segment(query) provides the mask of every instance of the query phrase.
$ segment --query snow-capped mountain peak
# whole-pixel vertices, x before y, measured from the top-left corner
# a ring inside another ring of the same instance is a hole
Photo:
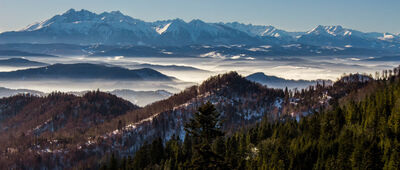
[[[326,26],[320,25],[315,28],[307,32],[306,35],[317,35],[336,37],[340,38],[341,37],[356,37],[362,39],[375,40],[390,41],[397,38],[398,36],[394,35],[396,34],[384,33],[370,32],[366,33],[359,31],[351,29],[343,28],[343,27],[339,25],[335,26]]]
[[[326,26],[320,25],[316,27],[308,32],[307,33],[307,34],[324,35],[338,36],[339,35],[350,35],[352,34],[352,30],[345,29],[341,26],[340,25],[334,26]]]
[[[77,11],[73,8],[70,9],[63,13],[64,14],[76,13],[75,12]],[[82,10],[83,10],[83,9],[82,8]]]
[[[15,32],[5,32],[0,34],[0,43],[59,43],[82,44],[152,45],[191,45],[195,44],[212,45],[229,45],[238,44],[255,45],[295,43],[319,46],[335,46],[342,47],[346,45],[350,45],[360,48],[379,48],[388,47],[398,49],[400,40],[399,35],[387,33],[367,33],[345,28],[339,25],[335,26],[326,26],[320,25],[307,32],[290,32],[276,28],[269,25],[260,25],[244,24],[236,22],[226,23],[208,23],[197,19],[187,22],[181,19],[177,19],[151,22],[147,22],[125,15],[119,11],[105,12],[97,14],[84,9],[80,10],[71,9],[63,13],[41,22],[35,23]]]
[[[94,13],[84,9],[77,11],[75,9],[71,9],[61,15],[57,15],[51,19],[49,20],[56,22],[70,22],[83,21],[92,20],[98,15]]]
[[[131,29],[133,24],[144,23],[143,21],[136,19],[130,17],[122,14],[120,11],[104,12],[100,14],[97,14],[83,9],[78,11],[74,9],[71,9],[60,15],[57,15],[45,21],[31,25],[24,29],[19,31],[33,31],[38,30],[44,28],[51,28],[57,30],[67,30],[84,31],[96,26],[103,24],[108,24],[115,27],[121,27],[125,29]],[[119,25],[114,25],[117,23],[122,23]]]
[[[173,32],[177,33],[186,28],[188,24],[184,21],[181,19],[177,18],[172,20],[160,21],[156,22],[153,24],[156,32],[160,35],[162,35],[169,32]]]

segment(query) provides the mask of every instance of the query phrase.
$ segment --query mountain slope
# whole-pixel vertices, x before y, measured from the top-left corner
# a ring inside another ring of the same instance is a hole
[[[235,131],[240,127],[242,128],[253,125],[263,117],[267,117],[272,120],[282,117],[289,116],[297,119],[310,113],[314,110],[327,105],[331,102],[345,95],[347,90],[359,88],[363,87],[366,82],[348,81],[339,82],[333,86],[313,88],[300,92],[294,92],[294,95],[287,102],[284,92],[280,90],[269,89],[265,87],[247,80],[233,72],[226,74],[213,77],[207,80],[197,87],[195,86],[187,89],[181,93],[177,94],[166,100],[160,101],[146,107],[141,110],[134,111],[127,115],[123,115],[110,124],[116,124],[118,119],[122,119],[132,123],[128,123],[123,129],[117,129],[113,131],[105,130],[107,135],[102,138],[108,141],[125,141],[122,143],[115,143],[111,145],[114,151],[118,150],[120,155],[128,155],[136,151],[137,147],[143,145],[145,141],[150,141],[159,137],[164,141],[170,139],[177,138],[182,140],[185,136],[183,126],[197,108],[206,101],[211,101],[222,115],[224,122],[223,129],[229,134]],[[94,149],[98,145],[108,143],[107,141],[86,146],[87,149]],[[111,125],[103,125],[107,127],[114,127]],[[82,165],[92,164],[87,162]],[[357,78],[358,76],[350,76]],[[95,160],[100,158],[92,158]]]
[[[208,136],[196,135],[186,136],[183,142],[177,137],[163,144],[160,139],[156,139],[150,144],[145,145],[140,148],[133,158],[123,158],[120,165],[114,165],[117,167],[128,167],[132,166],[149,169],[160,167],[174,169],[180,168],[184,169],[194,167],[223,167],[220,169],[399,169],[400,145],[398,141],[400,136],[400,75],[397,71],[393,76],[383,76],[378,80],[371,80],[361,88],[352,88],[348,94],[341,97],[328,107],[321,108],[313,114],[298,120],[287,117],[274,121],[266,118],[255,126],[249,129],[243,129],[235,134],[204,141]],[[198,150],[198,145],[207,146],[208,155],[215,155],[217,161],[208,161],[199,165],[196,161],[206,159],[196,155],[207,149]],[[342,77],[338,84],[355,80],[362,80],[359,75]],[[110,161],[101,166],[110,166],[113,161],[118,162],[118,157],[111,157]],[[200,123],[198,127],[211,124],[206,120]],[[197,128],[197,132],[204,129]]]
[[[131,141],[131,148],[127,151],[122,148],[117,150],[122,150],[119,154],[124,156],[129,155],[131,151],[135,149],[138,144],[137,142],[144,139],[150,140],[160,137],[164,141],[170,139],[180,141],[186,139],[183,125],[187,121],[200,105],[206,101],[211,101],[222,115],[222,119],[224,123],[223,129],[230,136],[231,133],[238,129],[238,126],[243,129],[254,126],[254,123],[259,122],[261,117],[268,120],[285,119],[299,119],[304,116],[324,107],[330,107],[329,103],[334,103],[340,98],[348,94],[349,90],[359,89],[365,86],[368,82],[361,80],[359,75],[351,75],[343,78],[332,86],[321,86],[311,87],[305,90],[292,92],[286,94],[281,90],[268,89],[258,84],[253,83],[234,73],[230,73],[213,77],[206,81],[198,87],[200,96],[169,111],[155,111],[156,115],[151,115],[147,118],[143,119],[137,123],[127,125],[122,131],[113,131],[117,133],[107,136],[113,140]],[[183,97],[182,94],[192,91],[193,95],[197,87],[193,87],[173,97]],[[115,143],[114,148],[120,146]],[[267,128],[262,131],[266,133]],[[147,135],[143,138],[141,134]],[[183,102],[185,100],[178,100]],[[143,163],[148,164],[149,162]]]
[[[46,160],[46,155],[41,155],[31,150],[36,150],[40,152],[51,152],[63,154],[63,150],[76,150],[76,145],[72,145],[73,141],[82,140],[79,135],[83,133],[87,133],[89,129],[109,120],[119,115],[124,114],[129,110],[137,109],[138,107],[113,95],[99,92],[90,92],[81,97],[59,93],[53,93],[45,97],[40,97],[25,95],[19,95],[8,98],[0,99],[0,141],[2,148],[1,154],[7,154],[11,157],[7,158],[3,156],[0,157],[0,166],[2,169],[6,167],[11,167],[11,164],[19,168],[28,167],[35,167],[33,168],[43,167],[43,165],[38,165],[36,161],[38,158]],[[24,159],[23,163],[18,161],[13,163],[4,160],[11,158]],[[62,164],[68,163],[64,161]]]
[[[224,128],[233,130],[237,129],[236,123],[246,125],[258,121],[263,115],[268,113],[276,108],[274,104],[278,97],[283,95],[281,90],[268,89],[260,85],[251,82],[241,77],[236,72],[211,78],[201,85],[192,87],[165,100],[159,101],[145,107],[125,113],[121,112],[119,116],[107,120],[109,121],[97,121],[96,125],[75,134],[72,141],[62,130],[51,131],[52,124],[48,122],[45,126],[39,127],[47,127],[45,131],[37,134],[42,138],[47,139],[40,142],[40,149],[37,145],[29,146],[30,140],[20,141],[20,146],[15,146],[9,143],[3,146],[14,149],[18,149],[18,153],[11,157],[5,158],[0,161],[5,161],[4,165],[8,165],[7,160],[19,157],[18,155],[28,152],[27,148],[34,150],[41,156],[43,165],[44,164],[54,158],[63,163],[51,163],[51,167],[63,167],[65,168],[73,166],[67,162],[83,163],[88,164],[100,153],[103,155],[109,152],[112,147],[116,151],[126,154],[133,152],[145,142],[153,139],[158,136],[164,136],[166,141],[175,134],[183,136],[183,123],[191,116],[193,109],[205,101],[209,100],[219,104],[218,109],[228,109],[224,114],[228,123]],[[60,98],[59,100],[66,101],[66,107],[53,102],[48,103],[38,102],[34,105],[43,105],[43,109],[48,108],[55,111],[48,113],[58,114],[70,112],[67,106],[74,106],[78,103],[67,104],[72,100]],[[29,104],[31,102],[22,102],[23,106],[11,105],[12,104],[9,100],[16,101],[20,101],[32,100],[36,101],[47,100],[46,98],[31,99],[28,97],[21,96],[19,100],[14,100],[18,97],[3,99],[4,103],[8,103],[5,107],[13,109],[16,108],[28,108],[23,105]],[[29,163],[34,157],[25,157],[23,164],[35,167],[36,163]],[[26,127],[22,124],[22,121],[8,121],[7,125],[14,125],[19,122],[20,127]],[[92,100],[91,105],[102,108],[102,104]],[[46,122],[49,119],[42,118],[38,121],[33,117],[32,122]],[[16,127],[19,133],[23,132],[27,135],[26,129],[21,129]],[[252,96],[256,94],[261,94],[260,98],[254,99]],[[77,105],[83,109],[86,107],[84,103]],[[107,102],[100,96],[96,99]],[[274,117],[277,111],[270,115]],[[29,108],[34,110],[33,104]],[[54,144],[53,140],[60,141]],[[57,99],[57,95],[51,100]],[[91,114],[90,110],[84,110]],[[49,155],[60,155],[56,157]],[[21,104],[21,102],[16,102],[16,104]],[[22,113],[17,110],[17,114]],[[57,121],[59,117],[54,117]],[[76,98],[71,95],[70,98]]]
[[[169,77],[154,70],[145,68],[135,70],[131,70],[119,67],[110,67],[102,65],[93,64],[85,63],[79,63],[75,64],[56,64],[44,67],[27,69],[8,72],[0,72],[0,79],[20,79],[24,80],[35,79],[93,79],[130,80],[147,80],[168,81],[172,81],[174,78]]]
[[[81,124],[80,127],[86,129],[100,121],[104,121],[111,118],[124,113],[129,110],[138,109],[138,107],[122,99],[110,94],[98,92],[89,92],[81,97],[60,93],[53,93],[43,97],[27,95],[19,95],[8,98],[5,98],[0,101],[2,110],[0,122],[2,127],[1,131],[9,133],[15,130],[16,134],[22,133],[39,135],[45,132],[54,132],[59,130],[63,130],[67,133],[74,133],[67,128],[72,128],[78,124],[87,122],[89,124]],[[19,111],[14,112],[11,108],[17,109]],[[36,104],[40,104],[42,107],[38,108]],[[24,126],[15,126],[23,123]],[[48,125],[52,127],[43,127]],[[69,119],[75,119],[73,121]],[[67,124],[73,124],[70,126]]]

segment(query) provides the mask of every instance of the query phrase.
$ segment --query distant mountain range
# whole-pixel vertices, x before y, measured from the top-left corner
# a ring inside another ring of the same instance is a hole
[[[126,89],[117,89],[115,90],[106,92],[112,94],[129,101],[135,105],[144,106],[151,103],[168,98],[169,97],[173,94],[169,92],[164,90],[148,91],[137,91]],[[39,91],[26,89],[13,89],[2,87],[0,87],[0,98],[14,96],[20,94],[30,94],[36,96],[46,96],[50,94]],[[78,96],[82,96],[91,91],[82,91],[80,92],[65,92],[68,94],[72,94]]]
[[[161,100],[165,99],[173,95],[173,94],[169,92],[164,90],[148,91],[138,91],[127,89],[115,89],[117,90],[107,91],[105,92],[112,94],[129,101],[135,105],[144,106],[151,103]],[[73,94],[78,96],[82,96],[91,91],[81,91],[79,92],[66,92],[69,94]]]
[[[28,52],[15,50],[0,50],[0,57],[3,56],[8,56],[6,57],[13,56],[23,56],[40,57],[55,57],[55,56],[47,54],[35,53]]]
[[[143,64],[132,65],[132,67],[139,69],[142,68],[148,68],[160,71],[179,71],[196,72],[211,72],[206,70],[205,70],[189,66],[173,65],[158,65],[145,63]]]
[[[268,44],[273,45],[298,44],[304,44],[316,46],[331,46],[345,48],[359,48],[376,49],[393,51],[399,51],[400,43],[400,38],[399,34],[386,33],[365,33],[360,31],[344,28],[341,26],[319,26],[307,32],[290,32],[278,29],[272,26],[253,25],[249,24],[248,25],[235,22],[231,23],[207,23],[200,20],[194,20],[187,22],[179,19],[151,22],[147,22],[124,15],[120,11],[106,12],[98,14],[85,10],[78,11],[71,9],[61,15],[57,15],[47,20],[33,24],[21,30],[1,33],[0,40],[0,44],[15,43],[33,43],[38,44],[61,43],[83,45],[92,45],[96,44],[113,45],[134,45],[157,46],[175,46],[198,45],[263,45]]]
[[[26,89],[12,89],[1,87],[0,88],[0,98],[13,96],[19,94],[29,94],[27,93],[37,96],[43,96],[46,94],[44,93],[39,91]]]
[[[8,59],[0,60],[0,66],[17,67],[23,67],[40,66],[44,66],[48,65],[48,64],[40,62],[28,60],[23,58],[12,58]]]
[[[22,56],[26,57],[39,56],[52,56],[50,57],[57,55],[83,55],[87,54],[90,47],[83,46],[79,45],[69,44],[41,44],[23,43],[19,43],[17,44],[0,44],[0,56],[16,56],[20,57]],[[10,54],[10,51],[14,51],[14,52]],[[98,45],[97,48],[99,48]],[[106,49],[101,49],[104,50]]]
[[[108,92],[117,96],[125,99],[131,102],[140,106],[144,106],[153,102],[161,100],[166,99],[173,95],[173,94],[169,92],[164,90],[150,91],[137,91],[126,89],[119,89]]]
[[[25,80],[48,79],[99,79],[122,80],[132,80],[167,81],[171,81],[175,80],[175,78],[167,76],[159,72],[152,69],[147,68],[132,70],[120,67],[100,65],[100,64],[79,63],[75,64],[56,64],[48,66],[37,68],[33,68],[8,72],[0,72],[0,79],[10,79]]]
[[[265,85],[268,87],[273,88],[278,88],[283,89],[287,87],[288,89],[292,89],[296,88],[301,89],[316,85],[318,83],[322,85],[324,83],[327,85],[331,85],[333,82],[330,80],[290,80],[274,76],[270,76],[263,74],[265,73],[258,72],[247,76],[246,79]]]

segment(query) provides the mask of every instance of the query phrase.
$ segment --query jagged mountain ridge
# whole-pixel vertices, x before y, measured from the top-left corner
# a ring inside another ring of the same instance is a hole
[[[355,30],[344,28],[341,26],[324,26],[320,25],[315,28],[300,36],[299,35],[298,42],[313,45],[328,46],[351,47],[376,48],[398,48],[399,37],[393,34],[387,33],[380,33],[374,32],[366,33]],[[395,44],[393,47],[393,43]]]
[[[120,11],[106,12],[98,14],[85,10],[78,11],[71,9],[61,15],[57,15],[43,22],[33,24],[23,29],[16,31],[7,32],[0,34],[0,43],[58,43],[81,44],[136,45],[163,46],[172,44],[176,46],[200,44],[215,45],[219,45],[223,44],[227,45],[238,44],[256,45],[265,44],[283,44],[296,42],[320,46],[349,46],[361,48],[398,49],[400,40],[399,35],[387,33],[365,33],[358,31],[344,28],[340,26],[318,26],[312,30],[307,32],[290,32],[278,29],[272,26],[252,25],[250,24],[246,25],[235,22],[231,23],[207,23],[200,20],[194,20],[187,22],[179,19],[151,22],[147,22],[124,15]]]
[[[61,15],[57,15],[45,21],[31,25],[24,29],[18,31],[5,33],[0,35],[0,42],[19,43],[23,40],[26,42],[36,43],[35,42],[59,43],[82,44],[124,44],[147,45],[168,45],[172,43],[178,45],[202,43],[209,42],[220,43],[224,44],[233,41],[237,43],[246,40],[246,35],[249,43],[254,41],[254,39],[244,33],[219,24],[208,24],[198,20],[187,23],[179,19],[160,22],[149,23],[124,15],[118,11],[114,11],[109,13],[105,12],[100,14],[96,14],[86,10],[75,11],[74,9],[71,9]]]
[[[236,22],[232,22],[230,23],[226,23],[224,24],[230,27],[244,32],[252,36],[257,37],[262,37],[266,38],[270,37],[274,37],[280,40],[291,41],[295,41],[296,37],[305,34],[305,32],[289,32],[284,30],[278,29],[275,27],[270,25],[268,26],[260,25],[244,24]]]

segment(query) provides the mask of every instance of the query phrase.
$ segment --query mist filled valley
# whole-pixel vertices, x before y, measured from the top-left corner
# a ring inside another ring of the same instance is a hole
[[[37,94],[44,95],[55,91],[64,92],[75,94],[86,91],[97,90],[108,92],[116,90],[129,90],[133,92],[146,92],[165,91],[168,95],[161,94],[158,96],[149,97],[142,105],[151,103],[168,97],[172,94],[177,93],[193,85],[198,84],[212,76],[232,71],[235,71],[244,76],[246,76],[256,73],[263,73],[267,76],[275,76],[279,78],[300,82],[290,85],[280,82],[263,82],[259,80],[252,80],[271,87],[284,89],[285,87],[301,89],[313,84],[312,81],[319,80],[334,81],[344,74],[348,73],[362,73],[374,75],[376,71],[393,68],[398,65],[397,61],[370,61],[374,56],[350,56],[282,56],[276,57],[270,56],[254,59],[249,59],[218,57],[162,57],[129,57],[119,56],[101,57],[79,56],[36,57],[28,56],[18,56],[8,57],[4,56],[0,58],[0,72],[10,72],[35,68],[46,67],[56,64],[75,64],[88,63],[110,67],[119,67],[131,70],[149,68],[157,71],[169,77],[175,77],[170,81],[148,80],[132,80],[116,77],[98,77],[98,75],[94,75],[85,79],[79,78],[75,75],[71,77],[64,77],[61,75],[55,75],[55,77],[36,77],[20,75],[12,78],[0,78],[0,82],[2,87],[12,90],[22,89],[38,91]],[[137,97],[119,93],[118,96],[137,104]],[[4,97],[17,94],[15,93],[0,93]],[[3,62],[12,59],[22,59],[7,63]],[[87,70],[81,70],[81,74],[87,73]],[[23,93],[26,91],[20,91],[19,93]]]

